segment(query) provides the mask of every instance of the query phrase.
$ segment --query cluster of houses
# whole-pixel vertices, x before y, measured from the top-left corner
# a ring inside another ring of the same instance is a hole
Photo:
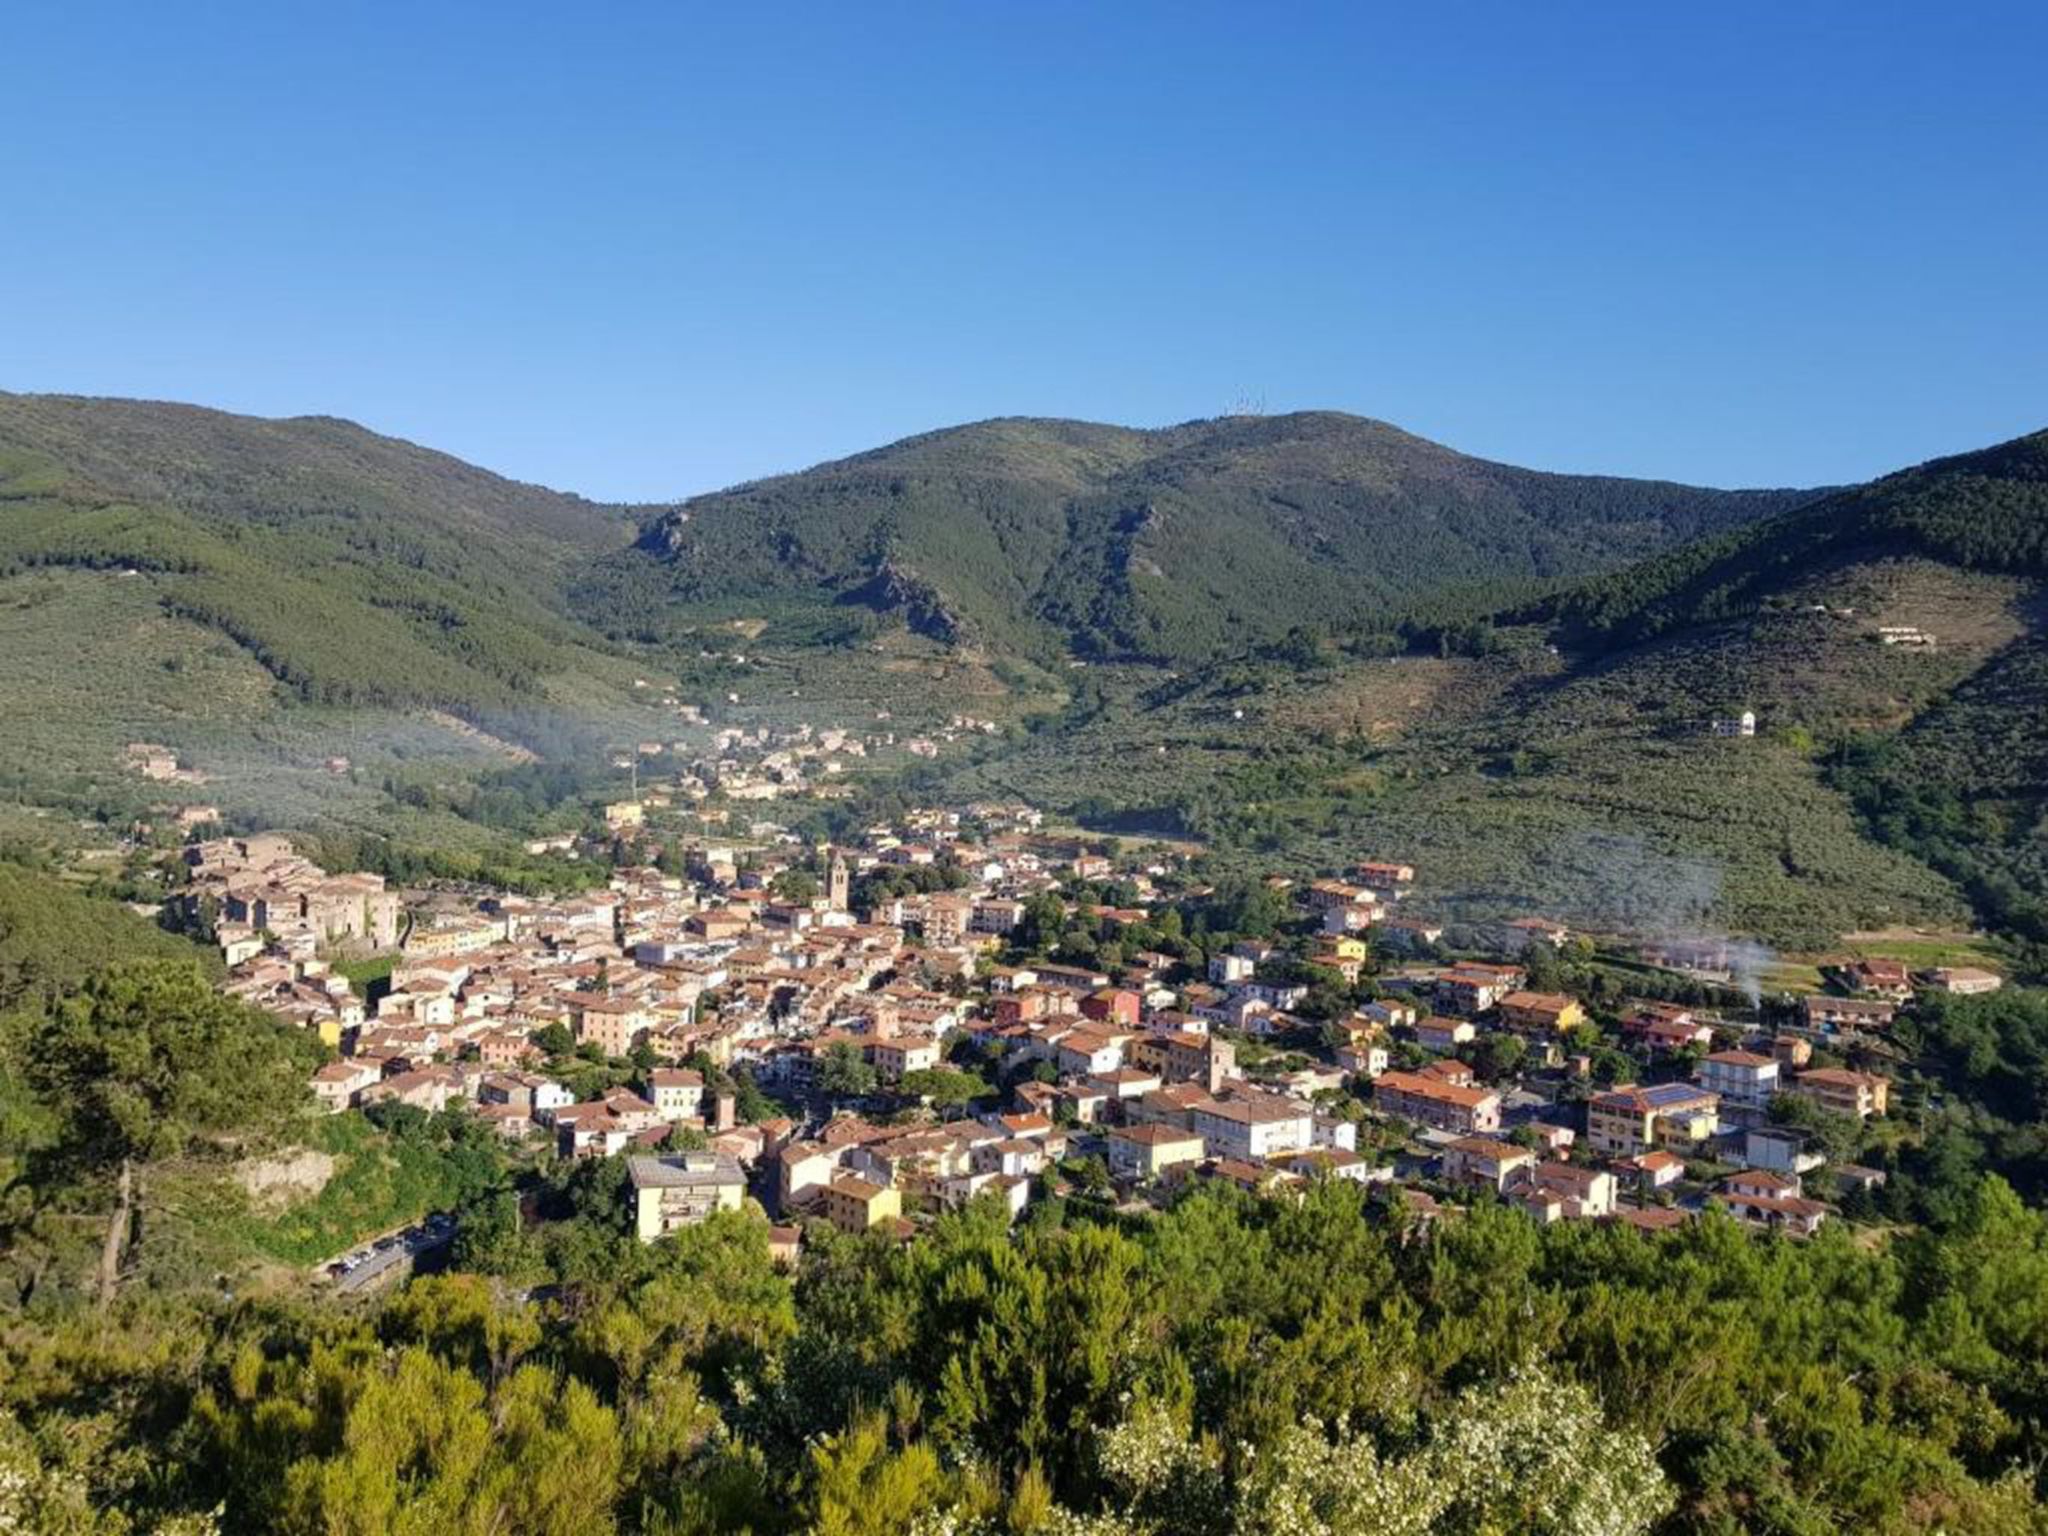
[[[893,743],[887,732],[868,738],[838,727],[818,729],[806,723],[782,731],[769,727],[722,729],[714,738],[711,752],[684,769],[676,780],[682,797],[694,803],[715,797],[734,802],[768,801],[824,792],[854,763],[867,757],[871,745],[878,750]]]
[[[404,903],[379,875],[364,873],[332,875],[301,855],[281,835],[267,834],[198,842],[185,848],[185,884],[178,896],[188,926],[210,930],[229,969],[227,991],[317,1035],[337,1049],[347,1033],[364,1023],[364,1007],[348,981],[330,968],[328,956],[347,949],[387,949],[397,944]]]
[[[1802,1192],[1802,1177],[1823,1163],[1806,1133],[1777,1123],[1773,1111],[1782,1094],[1803,1098],[1826,1112],[1862,1121],[1888,1112],[1890,1082],[1879,1074],[1813,1063],[1816,1041],[1836,1046],[1864,1039],[1877,1026],[1869,1014],[1840,1015],[1832,1006],[1856,999],[1814,1000],[1799,1025],[1774,1034],[1667,1003],[1639,1003],[1621,1019],[1620,1034],[1639,1060],[1661,1065],[1660,1081],[1620,1083],[1567,1097],[1533,1075],[1507,1086],[1482,1084],[1455,1051],[1489,1032],[1513,1032],[1528,1046],[1524,1060],[1560,1068],[1563,1081],[1583,1083],[1591,1062],[1580,1051],[1589,1021],[1582,1005],[1567,995],[1528,992],[1517,968],[1461,962],[1433,972],[1420,968],[1386,978],[1428,1000],[1439,1012],[1413,1020],[1404,1035],[1434,1058],[1414,1070],[1380,1072],[1371,1086],[1376,1109],[1419,1127],[1419,1139],[1439,1149],[1436,1173],[1446,1183],[1491,1188],[1543,1220],[1602,1217],[1654,1228],[1679,1223],[1702,1204],[1714,1204],[1757,1226],[1806,1236],[1818,1228],[1831,1208]],[[1880,1172],[1850,1166],[1831,1171],[1840,1189],[1882,1181]],[[1712,1181],[1688,1205],[1670,1198],[1704,1169]]]
[[[212,923],[233,993],[318,1034],[336,1050],[311,1087],[334,1113],[393,1101],[433,1112],[462,1106],[508,1137],[570,1157],[625,1157],[636,1229],[648,1241],[753,1196],[780,1220],[904,1234],[925,1214],[992,1195],[1013,1211],[1087,1162],[1117,1200],[1145,1202],[1202,1178],[1268,1193],[1325,1177],[1371,1182],[1426,1213],[1445,1190],[1489,1189],[1543,1221],[1586,1219],[1665,1227],[1711,1204],[1765,1229],[1810,1234],[1831,1210],[1803,1188],[1820,1155],[1775,1112],[1783,1094],[1857,1120],[1888,1113],[1885,1078],[1832,1063],[1842,1047],[1881,1036],[1916,987],[1976,991],[1998,978],[1960,968],[1912,977],[1876,961],[1844,964],[1837,996],[1809,998],[1798,1021],[1776,1032],[1660,1002],[1629,1008],[1618,1027],[1644,1081],[1600,1084],[1590,1066],[1594,1025],[1578,998],[1531,988],[1529,949],[1569,939],[1562,924],[1531,917],[1497,925],[1490,958],[1396,964],[1388,955],[1441,938],[1441,927],[1400,910],[1416,870],[1368,860],[1329,880],[1270,882],[1296,904],[1295,939],[1213,949],[1197,972],[1172,955],[1123,948],[1112,967],[1016,960],[1010,941],[1039,895],[1115,878],[1123,905],[1083,907],[1105,937],[1153,923],[1173,870],[1118,861],[1079,841],[1047,835],[1028,806],[916,811],[832,848],[812,848],[761,824],[729,842],[698,839],[678,872],[619,866],[602,888],[564,898],[428,893],[409,903],[376,876],[324,872],[276,835],[221,839],[190,847],[184,902]],[[630,1081],[580,1100],[549,1067],[568,1049],[632,1066]],[[925,1109],[918,1075],[965,1061],[993,1088],[963,1105]],[[1374,1001],[1303,1017],[1316,975],[1360,979],[1373,965]],[[388,984],[367,1003],[331,967],[350,952],[391,955]],[[743,1122],[730,1083],[741,1071],[789,1111]],[[1516,1069],[1487,1081],[1473,1065],[1492,1035],[1517,1039]],[[1846,1167],[1828,1170],[1836,1190],[1882,1176]]]
[[[851,793],[845,774],[873,757],[898,752],[917,758],[936,758],[944,745],[972,734],[994,734],[996,721],[957,715],[931,736],[903,737],[887,726],[889,711],[876,715],[883,728],[865,732],[841,726],[788,725],[726,726],[715,731],[706,750],[687,740],[640,740],[614,759],[614,766],[674,771],[655,786],[604,808],[608,828],[628,832],[662,819],[664,812],[711,803],[730,805],[797,799],[836,799]],[[698,706],[671,704],[685,723],[702,726],[704,716]],[[534,852],[557,851],[546,838],[531,845]],[[744,654],[731,659],[744,664]]]

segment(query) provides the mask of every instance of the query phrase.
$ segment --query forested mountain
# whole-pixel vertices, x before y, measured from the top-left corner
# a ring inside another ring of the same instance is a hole
[[[1719,492],[1656,482],[1538,473],[1467,457],[1375,421],[1328,412],[1209,420],[1148,432],[1057,420],[1002,419],[936,432],[820,467],[693,499],[650,524],[635,552],[660,563],[656,574],[630,556],[614,558],[589,591],[589,609],[625,626],[648,625],[667,603],[848,604],[894,612],[933,635],[985,646],[1186,660],[1273,638],[1300,622],[1350,625],[1445,606],[1495,604],[1796,505],[1807,492]]]
[[[1678,626],[1755,612],[1827,567],[1887,557],[1922,557],[1968,569],[2040,576],[2048,573],[2048,430],[1979,451],[1943,458],[1815,499],[1789,515],[1761,521],[1582,585],[1556,599],[1547,610],[1586,643],[1598,645],[1641,639]]]
[[[329,418],[262,420],[165,403],[0,394],[0,577],[60,567],[134,572],[157,592],[167,610],[228,635],[289,687],[310,699],[352,703],[510,704],[535,678],[557,668],[556,649],[587,638],[558,595],[570,567],[626,540],[630,524],[622,513],[569,496],[508,481],[448,457]]]
[[[1660,483],[1536,473],[1471,459],[1372,421],[1329,413],[1217,420],[1150,432],[1070,422],[1007,419],[940,431],[819,468],[637,513],[506,480],[442,455],[329,418],[262,420],[165,403],[0,394],[0,575],[54,568],[136,571],[175,613],[226,635],[295,692],[315,701],[502,709],[559,666],[563,646],[674,639],[710,618],[757,613],[896,622],[947,642],[1055,659],[1067,650],[1195,658],[1274,636],[1300,621],[1346,624],[1452,605],[1498,604],[1796,503],[1803,493],[1706,491]]]
[[[2043,609],[2047,438],[2036,436],[1832,493],[1736,492],[1535,473],[1467,458],[1375,422],[1329,413],[1200,422],[1154,432],[1022,418],[959,427],[664,509],[613,509],[516,483],[334,420],[263,421],[149,403],[0,395],[0,699],[20,726],[0,748],[0,776],[23,801],[125,812],[124,741],[167,740],[217,773],[224,802],[296,826],[339,807],[326,756],[503,760],[459,733],[478,722],[520,744],[593,760],[606,742],[663,732],[635,678],[664,675],[735,719],[966,709],[1036,726],[986,743],[963,784],[1314,862],[1363,840],[1411,852],[1462,902],[1627,918],[1642,906],[1600,839],[1634,837],[1721,922],[1786,941],[1816,941],[1860,923],[1961,920],[1966,898],[2013,930],[2045,934]],[[1761,718],[1757,741],[1714,742],[1707,725],[1747,707]],[[361,832],[386,815],[367,786],[347,818]],[[1925,630],[1930,644],[1884,645],[1879,629]],[[1074,654],[1155,664],[1069,670]]]

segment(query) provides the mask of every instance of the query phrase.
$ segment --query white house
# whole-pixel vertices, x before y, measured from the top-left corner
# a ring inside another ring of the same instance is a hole
[[[1780,1087],[1780,1063],[1773,1057],[1742,1050],[1726,1050],[1711,1053],[1701,1060],[1696,1071],[1696,1081],[1704,1088],[1719,1095],[1724,1103],[1752,1109],[1764,1109]]]
[[[1276,1154],[1305,1150],[1314,1144],[1314,1118],[1309,1106],[1264,1097],[1223,1100],[1195,1106],[1191,1124],[1212,1156],[1260,1163]]]

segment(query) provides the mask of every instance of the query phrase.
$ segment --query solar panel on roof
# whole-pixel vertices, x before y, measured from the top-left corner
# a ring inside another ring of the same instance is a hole
[[[1698,1096],[1700,1090],[1689,1084],[1675,1082],[1656,1085],[1644,1090],[1644,1097],[1652,1107],[1661,1108],[1690,1101]]]

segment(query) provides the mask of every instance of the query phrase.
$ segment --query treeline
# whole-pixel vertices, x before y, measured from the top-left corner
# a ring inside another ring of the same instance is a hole
[[[1580,1223],[1547,1228],[1487,1204],[1424,1231],[1341,1182],[1276,1202],[1207,1189],[1128,1229],[1055,1202],[1013,1235],[995,1209],[970,1208],[908,1245],[818,1233],[794,1278],[772,1267],[759,1217],[728,1215],[649,1249],[590,1212],[556,1248],[561,1277],[532,1301],[481,1274],[419,1280],[369,1316],[281,1298],[232,1305],[140,1296],[103,1321],[43,1313],[9,1328],[0,1421],[4,1469],[73,1530],[162,1529],[182,1519],[233,1531],[1042,1532],[1192,1536],[1245,1532],[1750,1533],[2040,1531],[2038,1383],[2048,1331],[2048,1229],[1994,1181],[1946,1228],[1874,1248],[1842,1233],[1803,1244],[1755,1239],[1718,1216],[1660,1238]]]
[[[376,834],[334,829],[296,838],[309,858],[332,871],[360,870],[378,874],[399,885],[439,881],[463,882],[530,895],[572,895],[603,885],[612,870],[606,857],[594,855],[571,859],[554,855],[533,855],[509,846],[469,849],[416,845]]]
[[[2041,822],[2048,809],[2048,649],[2037,647],[1996,661],[1949,700],[1936,706],[1899,737],[1860,737],[1844,743],[1827,761],[1829,780],[1848,796],[1876,838],[1922,860],[1958,883],[1987,928],[2012,936],[2033,951],[2032,968],[2048,974],[2048,855],[2041,846]]]
[[[2028,573],[2048,572],[2048,434],[2037,434],[1981,452],[1935,462],[1830,496],[1767,522],[1698,542],[1585,583],[1522,616],[1558,623],[1580,644],[1606,648],[1641,642],[1680,625],[1711,622],[1754,611],[1764,599],[1816,571],[1825,560],[1851,555],[1916,554],[1976,569]]]
[[[250,1159],[287,1152],[306,1135],[308,1040],[219,995],[190,965],[126,964],[20,1002],[0,1032],[0,1516],[25,1531],[857,1533],[1004,1532],[1159,1536],[1379,1532],[1822,1536],[1826,1531],[2040,1533],[2048,1428],[2048,1223],[2004,1182],[1959,1168],[1901,1229],[1878,1235],[1833,1223],[1810,1243],[1757,1238],[1716,1214],[1661,1236],[1583,1222],[1545,1228],[1488,1201],[1426,1220],[1345,1181],[1265,1201],[1204,1186],[1152,1217],[1062,1195],[1054,1178],[1017,1231],[993,1205],[947,1216],[910,1244],[814,1230],[794,1275],[774,1267],[758,1214],[735,1213],[650,1247],[633,1238],[620,1160],[593,1160],[519,1176],[492,1139],[392,1110],[383,1132],[443,1159],[459,1217],[450,1275],[417,1280],[371,1311],[329,1305],[232,1262],[211,1278],[173,1252],[205,1214],[186,1205]],[[2048,1003],[2017,993],[1935,1007],[1919,1042],[1965,1119],[2039,1139]],[[1172,910],[1185,947],[1277,929],[1285,913],[1258,882],[1229,882]]]
[[[138,958],[182,959],[210,970],[217,969],[216,957],[183,940],[160,931],[112,901],[95,899],[53,873],[9,860],[0,849],[0,1015],[23,1005],[52,998],[74,989],[93,974],[117,962]]]
[[[1899,1023],[1897,1044],[1916,1058],[1920,1067],[1951,1099],[1941,1114],[1927,1117],[1926,1133],[1917,1146],[1900,1147],[1891,1162],[1906,1175],[1884,1190],[1876,1209],[1899,1220],[1942,1222],[1965,1200],[1969,1183],[1986,1168],[1997,1171],[2033,1203],[2048,1202],[2048,992],[2010,987],[1989,996],[1926,999]]]
[[[445,768],[434,763],[415,768],[400,765],[387,775],[382,788],[394,801],[414,808],[446,812],[494,830],[528,836],[565,821],[597,824],[596,801],[612,795],[623,797],[628,786],[624,775],[602,758],[588,753],[574,758],[526,763],[451,776]]]

